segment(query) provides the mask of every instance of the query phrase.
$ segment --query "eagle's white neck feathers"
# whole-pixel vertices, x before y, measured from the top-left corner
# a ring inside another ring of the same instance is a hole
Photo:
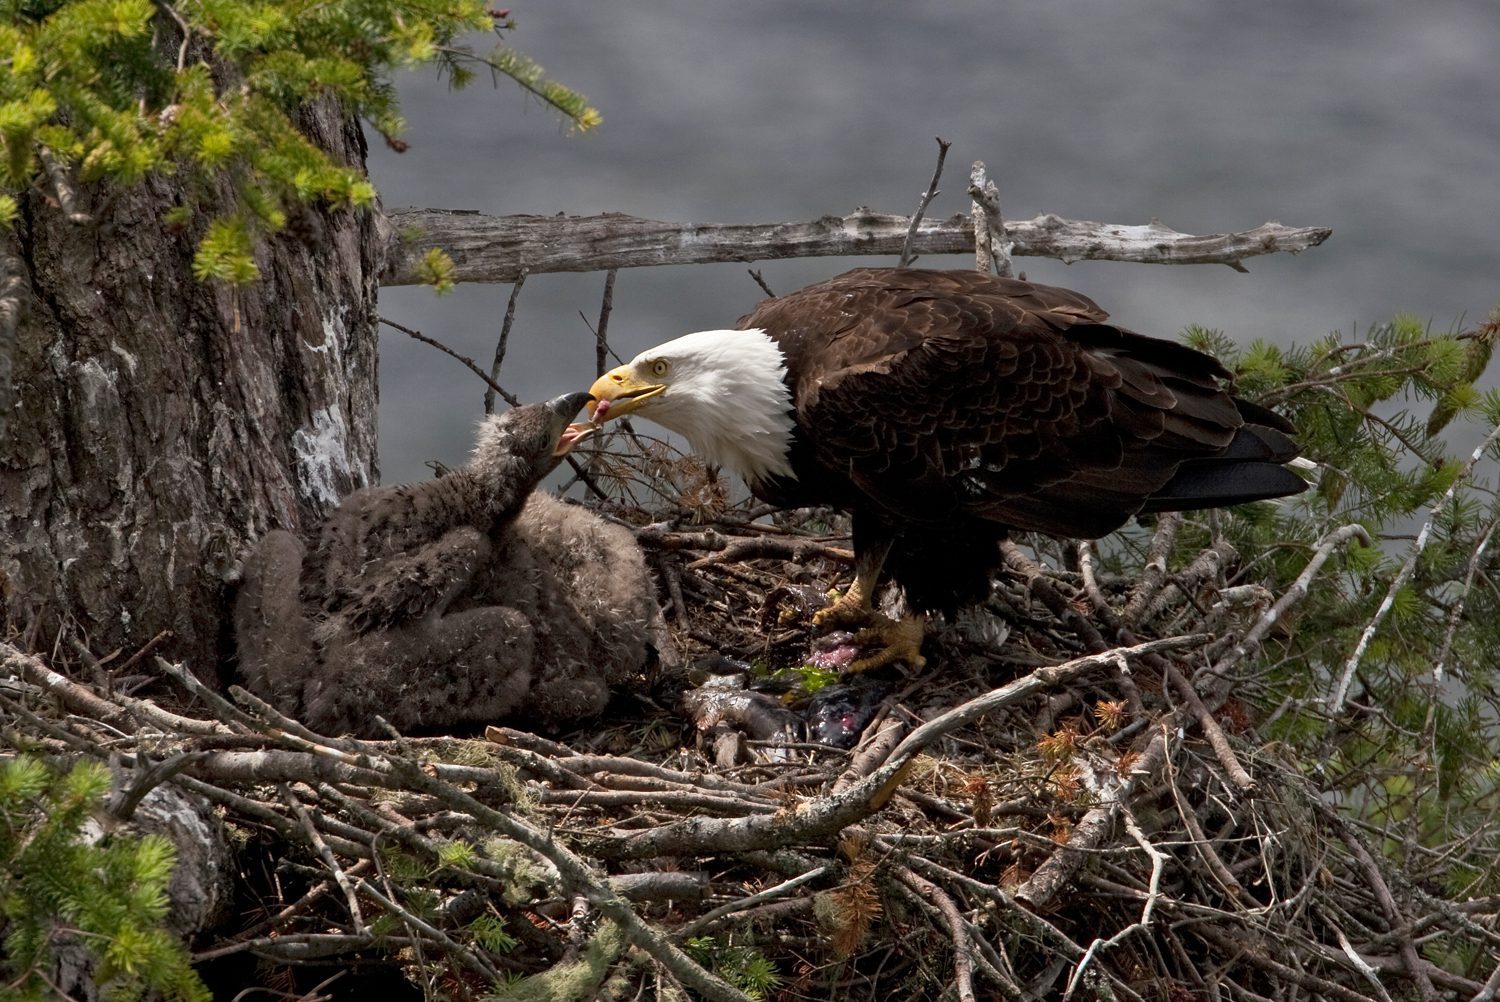
[[[685,437],[696,454],[711,464],[721,465],[753,483],[774,476],[793,476],[788,455],[794,425],[791,396],[785,381],[786,368],[780,348],[763,330],[717,330],[692,333],[649,349],[633,359],[629,366],[649,380],[653,365],[664,360],[670,368],[660,380],[668,389],[640,406],[638,413]]]

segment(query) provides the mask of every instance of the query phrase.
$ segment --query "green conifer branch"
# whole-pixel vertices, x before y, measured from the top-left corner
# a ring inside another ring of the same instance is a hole
[[[1324,788],[1339,791],[1371,824],[1415,823],[1451,833],[1455,825],[1485,833],[1500,790],[1489,740],[1500,681],[1492,651],[1500,648],[1500,593],[1487,578],[1498,567],[1488,548],[1500,516],[1494,465],[1500,451],[1490,439],[1487,467],[1472,463],[1471,445],[1500,422],[1500,393],[1480,390],[1500,326],[1495,317],[1475,330],[1437,334],[1415,317],[1399,316],[1354,338],[1332,335],[1292,349],[1256,342],[1242,348],[1216,332],[1191,328],[1186,340],[1215,353],[1235,372],[1240,391],[1276,406],[1294,420],[1305,454],[1318,463],[1313,491],[1280,503],[1246,506],[1217,523],[1238,553],[1258,555],[1239,572],[1251,581],[1270,569],[1270,591],[1280,593],[1298,575],[1324,532],[1350,522],[1363,525],[1381,545],[1340,549],[1299,608],[1297,622],[1266,646],[1266,671],[1239,692],[1277,712],[1272,733],[1304,752],[1304,761],[1324,761]],[[1362,709],[1330,726],[1325,717],[1325,698],[1346,672],[1349,654],[1364,644],[1349,693]],[[1178,560],[1186,561],[1206,544],[1208,525],[1197,524],[1181,534]],[[1495,893],[1497,874],[1467,874],[1469,893]],[[1455,450],[1442,436],[1445,432],[1471,444]]]
[[[72,182],[129,185],[153,173],[177,173],[189,181],[177,225],[205,216],[194,265],[201,278],[247,282],[257,275],[252,253],[255,239],[280,229],[292,204],[367,207],[374,202],[374,190],[360,169],[336,164],[297,130],[293,116],[310,102],[331,101],[369,122],[396,147],[402,124],[392,76],[397,68],[434,62],[449,66],[468,51],[452,43],[464,33],[496,25],[483,0],[331,0],[315,3],[298,0],[186,0],[64,0],[46,5],[13,5],[0,30],[0,56],[10,71],[0,76],[0,226],[16,218],[18,197],[34,185],[49,183],[39,153],[47,150]],[[573,128],[586,132],[600,117],[582,96],[545,77],[532,60],[504,47],[485,62],[556,110]],[[225,206],[201,193],[223,191],[209,181],[228,175],[239,201]],[[158,43],[176,41],[177,65],[162,62]]]
[[[22,754],[0,764],[0,908],[4,929],[0,976],[10,998],[54,998],[50,977],[59,949],[82,949],[94,962],[93,978],[105,997],[127,1001],[158,995],[174,1002],[206,1002],[211,996],[191,967],[185,946],[163,926],[168,907],[167,888],[176,858],[172,844],[158,835],[137,839],[117,834],[97,842],[82,835],[93,813],[100,809],[112,783],[108,769],[99,762],[81,761],[64,771]]]

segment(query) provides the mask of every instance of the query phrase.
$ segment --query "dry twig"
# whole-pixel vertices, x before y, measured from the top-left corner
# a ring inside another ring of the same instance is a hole
[[[930,183],[911,218],[902,247],[897,267],[906,268],[914,261],[913,242],[919,225],[931,201],[940,193],[938,187],[947,153],[952,144],[938,137],[936,141],[939,148],[936,166]]]

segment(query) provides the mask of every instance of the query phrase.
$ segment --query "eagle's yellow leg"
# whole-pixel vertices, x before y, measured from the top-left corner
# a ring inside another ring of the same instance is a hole
[[[829,628],[855,628],[867,626],[877,614],[872,603],[880,566],[872,568],[860,567],[853,583],[845,594],[813,615],[814,626]]]
[[[858,517],[856,517],[855,568],[855,579],[848,591],[841,597],[813,615],[813,624],[818,627],[855,629],[870,625],[876,617],[873,604],[880,574],[891,546],[890,538],[863,545],[859,542]]]

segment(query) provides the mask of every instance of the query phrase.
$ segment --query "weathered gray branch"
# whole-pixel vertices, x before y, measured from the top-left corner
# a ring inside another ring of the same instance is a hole
[[[897,266],[903,268],[909,267],[916,256],[911,244],[929,205],[940,192],[938,188],[947,152],[952,143],[936,137],[939,149],[935,170],[928,188],[923,194],[916,210],[909,219],[906,233]]]
[[[387,286],[419,284],[418,263],[429,249],[443,249],[454,259],[458,282],[514,283],[522,273],[579,272],[646,266],[850,255],[899,255],[906,240],[910,217],[859,209],[846,216],[827,216],[811,221],[761,224],[699,224],[656,221],[613,213],[594,216],[492,216],[472,211],[411,208],[391,211],[392,246],[382,284]],[[1155,221],[1140,226],[1065,219],[1046,213],[1029,220],[1006,221],[1005,232],[1015,255],[1049,257],[1068,262],[1097,259],[1166,264],[1214,263],[1236,265],[1244,258],[1282,251],[1295,253],[1321,244],[1332,232],[1325,227],[1288,227],[1271,221],[1248,231],[1203,235],[1183,234]],[[964,215],[940,220],[922,219],[911,239],[911,251],[924,254],[974,252],[973,220]]]
[[[1012,262],[1013,244],[1006,236],[1006,228],[1001,211],[997,186],[987,178],[984,161],[975,161],[971,168],[969,191],[972,200],[971,215],[976,235],[975,268],[986,275],[993,273],[1003,278],[1014,278]]]

